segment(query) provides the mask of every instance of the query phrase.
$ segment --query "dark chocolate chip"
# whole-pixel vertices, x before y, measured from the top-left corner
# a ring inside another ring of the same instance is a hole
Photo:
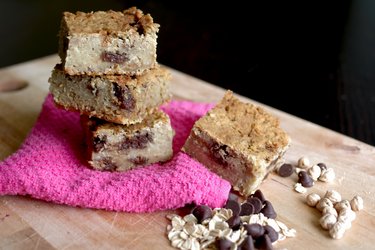
[[[261,211],[264,215],[265,216],[269,218],[274,219],[278,216],[277,215],[271,203],[267,200],[265,201],[264,202],[264,206]]]
[[[265,197],[261,191],[261,189],[260,191],[259,189],[255,191],[253,195],[252,193],[252,197],[256,197],[260,199],[263,204],[266,199],[265,198]]]
[[[197,219],[199,223],[200,223],[205,220],[212,217],[212,212],[211,208],[205,205],[198,205],[193,209],[192,213]]]
[[[288,177],[292,175],[294,171],[294,167],[290,164],[285,164],[281,165],[278,169],[278,175],[282,177]]]
[[[146,132],[144,133],[136,132],[133,137],[126,137],[118,146],[120,150],[126,150],[131,148],[136,149],[143,149],[147,147],[148,143],[152,142],[153,141],[153,137],[152,133]]]
[[[128,111],[132,111],[135,107],[135,103],[136,103],[131,91],[130,90],[127,86],[120,86],[118,83],[114,82],[112,83],[113,87],[114,94],[117,99],[119,103],[120,108]]]
[[[136,165],[144,165],[148,162],[148,158],[141,156],[137,156],[133,158],[128,159],[130,160],[129,161],[135,164]]]
[[[238,230],[240,228],[241,224],[241,219],[239,215],[234,215],[226,221],[228,223],[229,227],[233,229],[234,230]]]
[[[210,149],[212,158],[218,163],[222,165],[227,166],[228,165],[227,158],[229,155],[228,151],[227,153],[228,147],[225,145],[221,145],[217,143],[213,143],[209,148]]]
[[[250,234],[249,237],[248,235],[237,249],[238,250],[255,250],[254,241]]]
[[[103,166],[104,166],[103,170],[110,171],[112,171],[116,170],[117,166],[115,163],[114,164],[110,158],[105,158],[101,160]]]
[[[264,250],[273,250],[272,242],[267,234],[264,235],[258,238],[255,242],[255,246],[257,249]]]
[[[247,234],[252,236],[255,239],[259,238],[261,236],[265,233],[265,230],[263,226],[259,224],[255,223],[251,224],[249,224],[245,225],[245,229],[247,230]]]
[[[254,208],[252,204],[247,202],[246,202],[241,205],[241,209],[240,216],[249,215],[253,214],[254,212]]]
[[[109,62],[119,64],[123,63],[129,59],[125,53],[114,52],[104,51],[101,55],[101,57],[102,61],[107,62]]]
[[[98,93],[97,89],[92,86],[90,82],[88,83],[87,83],[86,87],[90,92],[92,94],[96,96],[97,96]]]
[[[241,209],[240,204],[236,201],[232,200],[228,200],[225,206],[226,209],[231,209],[233,213],[233,215],[238,215],[240,213]]]
[[[93,147],[95,152],[99,152],[102,148],[104,148],[105,145],[107,140],[107,136],[105,135],[100,138],[101,137],[97,137],[99,136],[93,138]]]
[[[302,184],[303,187],[312,187],[314,184],[314,182],[312,178],[308,175],[306,171],[300,171],[298,174],[298,182]]]
[[[228,200],[232,200],[237,202],[238,200],[238,196],[235,194],[230,192],[228,198]]]
[[[215,242],[216,244],[216,246],[218,250],[229,250],[231,249],[233,244],[230,240],[224,238],[220,238]]]
[[[317,165],[322,169],[320,170],[326,170],[327,168],[326,164],[322,163],[318,163]]]
[[[276,232],[274,228],[268,225],[265,225],[264,228],[265,232],[264,233],[268,235],[271,241],[271,242],[275,242],[278,238],[278,232]]]
[[[253,205],[254,210],[254,214],[258,214],[261,210],[263,206],[262,202],[259,198],[255,197],[249,197],[247,200],[247,202]]]

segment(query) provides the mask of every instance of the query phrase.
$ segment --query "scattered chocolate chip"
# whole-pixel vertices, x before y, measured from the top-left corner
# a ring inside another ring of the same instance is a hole
[[[123,63],[129,59],[125,53],[114,52],[104,51],[101,55],[101,57],[102,61],[107,62],[115,63],[119,64]]]
[[[205,205],[198,205],[200,206],[196,206],[193,210],[192,213],[197,219],[199,223],[200,223],[206,219],[211,218],[212,216],[212,212],[211,208]]]
[[[317,165],[322,169],[320,170],[327,170],[327,168],[326,164],[322,163],[318,163]]]
[[[99,152],[105,145],[107,140],[107,138],[105,134],[104,136],[100,138],[99,136],[94,137],[93,140],[93,147],[95,152]]]
[[[120,108],[130,111],[132,111],[135,107],[135,100],[130,89],[126,86],[121,86],[117,83],[116,82],[112,82],[114,94],[117,99],[119,103]]]
[[[300,171],[298,174],[299,180],[298,178],[298,182],[302,184],[303,187],[312,187],[314,184],[314,182],[312,178],[308,175],[306,171]]]
[[[234,230],[238,230],[240,228],[241,224],[241,219],[239,215],[234,215],[226,221],[228,223],[229,227],[233,229]]]
[[[246,202],[242,204],[241,207],[240,216],[249,215],[253,214],[254,212],[254,208],[252,204],[247,202]]]
[[[266,234],[262,236],[255,241],[255,246],[257,249],[264,250],[273,250],[272,242],[267,234]]]
[[[278,169],[278,171],[277,171],[279,176],[284,177],[288,177],[292,175],[294,171],[294,167],[290,164],[285,164],[281,165]]]
[[[247,199],[247,203],[249,203],[253,205],[254,211],[253,213],[256,214],[260,212],[262,208],[263,205],[261,200],[259,198],[255,197],[250,197]]]
[[[277,215],[271,203],[267,200],[265,201],[264,202],[264,206],[261,211],[264,215],[265,216],[269,218],[274,219],[278,216]]]
[[[263,226],[257,223],[252,223],[254,224],[249,224],[245,225],[245,229],[247,230],[247,234],[251,236],[252,236],[252,238],[256,239],[263,235],[265,232],[265,230]]]
[[[248,235],[237,249],[238,250],[255,250],[254,241],[251,235],[249,235],[249,237]]]
[[[216,244],[216,246],[218,250],[230,250],[232,247],[233,243],[231,241],[224,238],[220,238],[215,242]]]
[[[253,197],[259,198],[262,203],[264,203],[265,199],[266,201],[265,197],[261,191],[262,190],[256,190],[252,196]]]
[[[240,204],[236,201],[232,200],[228,200],[225,206],[226,209],[231,209],[233,213],[233,215],[238,215],[240,213],[241,209]]]
[[[274,228],[268,225],[265,225],[264,228],[265,233],[264,231],[264,233],[268,235],[271,241],[271,242],[275,242],[278,238],[278,232],[276,232]]]
[[[228,198],[228,200],[232,200],[237,202],[238,200],[238,196],[235,194],[230,192]]]

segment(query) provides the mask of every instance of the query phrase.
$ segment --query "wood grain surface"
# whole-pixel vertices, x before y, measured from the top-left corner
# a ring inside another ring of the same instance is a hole
[[[313,163],[323,162],[334,168],[337,176],[335,181],[329,184],[317,182],[308,192],[316,192],[322,195],[328,189],[334,189],[340,192],[344,198],[350,199],[357,194],[363,197],[365,202],[365,209],[358,213],[352,227],[341,240],[331,240],[326,232],[321,229],[318,222],[319,212],[305,204],[305,194],[299,194],[293,191],[293,185],[298,177],[282,178],[272,173],[261,187],[268,199],[272,201],[278,214],[278,219],[297,230],[297,237],[280,242],[275,245],[275,249],[374,249],[375,227],[375,148],[337,133],[290,115],[258,103],[280,118],[282,126],[292,138],[292,145],[285,157],[288,162],[295,163],[300,156],[308,156]],[[144,214],[121,213],[71,207],[44,202],[25,197],[2,196],[0,200],[0,249],[171,249],[166,236],[166,228],[168,221],[164,216],[174,211],[166,211]],[[0,90],[4,90],[0,95],[0,160],[4,159],[18,149],[32,127],[40,111],[42,103],[48,91],[47,80],[54,65],[59,59],[54,55],[0,70]],[[220,88],[171,69],[173,75],[172,90],[175,99],[183,99],[207,102],[217,102],[223,96],[224,90]],[[254,102],[241,96],[244,101]],[[22,87],[13,86],[18,84]]]

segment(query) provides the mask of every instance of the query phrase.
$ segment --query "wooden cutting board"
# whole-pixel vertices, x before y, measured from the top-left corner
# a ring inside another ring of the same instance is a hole
[[[275,245],[276,249],[375,249],[375,148],[345,136],[269,107],[257,103],[279,117],[282,125],[294,141],[286,156],[288,162],[294,163],[302,156],[308,156],[312,162],[323,162],[334,168],[337,176],[335,182],[330,184],[317,182],[308,192],[316,192],[322,195],[328,189],[336,189],[346,198],[350,199],[357,194],[363,197],[365,202],[365,209],[358,213],[352,227],[341,240],[330,239],[327,232],[321,229],[318,222],[320,213],[305,204],[305,194],[298,194],[292,190],[297,177],[283,178],[271,174],[261,188],[268,199],[272,201],[280,221],[297,230],[297,237],[288,239]],[[172,249],[166,237],[166,228],[168,221],[165,217],[170,211],[142,214],[121,213],[71,207],[53,204],[24,197],[0,196],[0,249]],[[53,67],[60,59],[54,55],[0,70],[0,88],[28,84],[23,89],[0,93],[0,160],[4,159],[17,150],[32,127],[40,111],[42,103],[48,91],[47,80]],[[217,102],[223,96],[224,90],[220,88],[171,69],[173,75],[172,90],[175,99],[183,99],[208,102]],[[255,102],[242,97],[243,101]]]

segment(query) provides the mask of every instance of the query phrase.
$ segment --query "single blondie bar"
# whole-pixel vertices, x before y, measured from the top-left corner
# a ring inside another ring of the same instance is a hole
[[[142,166],[158,162],[163,162],[169,160],[172,156],[172,141],[174,133],[171,126],[169,117],[163,112],[158,110],[148,116],[140,123],[126,126],[112,123],[82,115],[81,122],[85,134],[88,156],[88,162],[94,169],[112,171],[123,171],[132,169],[138,166]]]
[[[53,95],[54,100],[57,105],[68,110],[75,110],[87,115],[92,116],[112,122],[122,124],[132,124],[140,122],[149,113],[162,104],[168,101],[171,97],[169,90],[169,85],[170,73],[164,68],[158,66],[145,72],[141,75],[137,76],[119,75],[106,75],[98,76],[78,75],[72,76],[67,74],[62,70],[61,65],[57,65],[53,71],[49,80],[50,84],[50,91]]]
[[[145,70],[154,67],[156,63],[156,57],[157,35],[159,25],[153,22],[153,18],[149,14],[144,15],[142,11],[133,7],[122,12],[110,11],[100,11],[87,13],[79,12],[76,13],[64,12],[62,18],[59,36],[59,54],[61,58],[65,72],[71,75],[82,74],[94,75],[111,74],[140,74]]]
[[[227,91],[223,99],[210,111],[196,122],[183,148],[185,152],[200,162],[212,171],[216,173],[230,182],[235,190],[239,191],[242,195],[247,196],[257,189],[260,184],[274,167],[276,163],[283,155],[287,149],[290,142],[288,135],[280,128],[278,119],[274,117],[261,108],[254,105],[242,102],[235,98],[231,91]]]

